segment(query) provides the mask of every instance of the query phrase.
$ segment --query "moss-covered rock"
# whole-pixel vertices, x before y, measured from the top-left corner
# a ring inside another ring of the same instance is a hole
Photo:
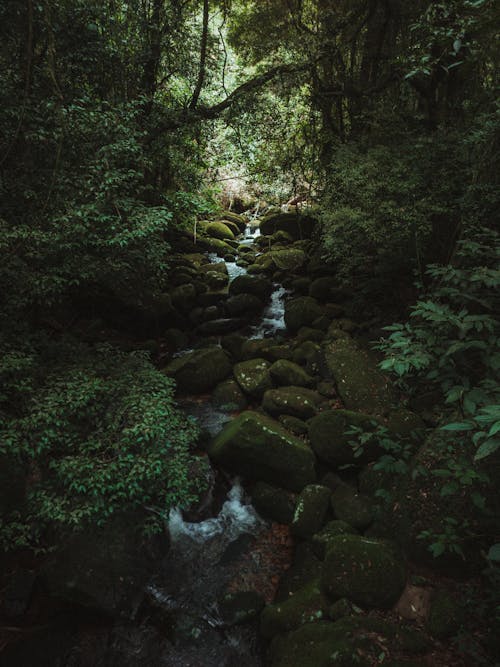
[[[324,333],[321,329],[317,329],[313,327],[308,327],[304,326],[299,329],[296,336],[296,340],[300,343],[307,341],[311,341],[319,343],[323,341],[325,337]]]
[[[230,315],[251,318],[263,309],[264,305],[261,299],[251,294],[241,293],[230,297],[226,302],[226,308]]]
[[[229,332],[236,331],[242,328],[246,322],[243,318],[229,318],[219,318],[203,322],[197,329],[198,333],[204,336],[219,336]]]
[[[317,413],[320,405],[325,400],[322,396],[313,390],[302,387],[289,386],[276,389],[270,389],[265,392],[263,397],[262,406],[264,410],[273,416],[287,415],[294,416],[300,419],[308,419]]]
[[[282,427],[279,423],[269,417],[247,410],[227,425],[211,444],[209,454],[215,461],[224,466],[255,480],[259,480],[294,491],[299,491],[305,486],[315,481],[315,458],[309,447]]]
[[[303,250],[296,248],[288,248],[286,249],[274,250],[269,253],[274,263],[278,269],[286,271],[296,271],[304,265],[306,261],[306,255]]]
[[[286,428],[294,434],[298,436],[306,435],[308,430],[307,423],[300,419],[289,415],[281,415],[279,418],[280,423]]]
[[[273,362],[282,359],[291,359],[292,353],[289,345],[277,344],[274,339],[252,339],[247,341],[243,344],[242,351],[242,355],[244,359],[264,358],[268,361]]]
[[[283,245],[288,245],[294,242],[293,236],[287,232],[282,230],[275,232],[271,237],[271,241],[274,245],[274,243],[279,243]]]
[[[296,363],[304,365],[309,373],[313,374],[317,373],[321,362],[321,349],[320,345],[312,341],[307,341],[302,343],[293,350],[292,356],[292,360]]]
[[[287,232],[294,239],[310,238],[316,225],[316,221],[312,216],[293,213],[280,212],[268,215],[263,218],[260,223],[260,230],[263,235],[270,236],[281,230]]]
[[[260,618],[260,634],[269,639],[278,634],[289,632],[305,624],[323,619],[327,614],[329,601],[321,590],[318,578],[297,591],[285,601],[267,606],[263,611]]]
[[[313,550],[317,557],[324,560],[327,551],[332,540],[340,535],[357,534],[356,530],[353,526],[342,520],[334,520],[328,522],[320,531],[314,534],[311,541]]]
[[[291,526],[292,532],[295,536],[303,538],[309,538],[320,530],[324,522],[328,512],[331,494],[330,489],[321,485],[313,484],[305,487],[301,492],[297,500],[293,520]]]
[[[162,371],[167,375],[175,379],[179,391],[186,393],[203,393],[210,390],[231,374],[231,365],[227,354],[221,349],[216,346],[187,353],[171,361]]]
[[[381,451],[375,441],[366,445],[362,456],[355,458],[353,446],[349,443],[356,440],[355,436],[347,434],[351,427],[361,428],[365,432],[372,432],[376,427],[376,422],[371,416],[347,410],[327,410],[312,418],[308,423],[309,438],[312,447],[319,459],[333,467],[337,467],[341,465],[354,464],[361,465],[366,462],[377,459]]]
[[[234,254],[234,250],[232,246],[228,242],[224,240],[211,237],[204,237],[200,236],[197,241],[198,245],[205,250],[210,252],[214,252],[220,257],[224,258]]]
[[[359,493],[347,484],[340,484],[333,492],[331,498],[331,505],[336,518],[347,523],[357,530],[362,531],[366,529],[372,522],[374,517],[373,502],[367,497]]]
[[[281,386],[290,386],[290,385],[309,388],[314,385],[314,378],[307,373],[302,367],[295,363],[286,359],[282,359],[277,361],[271,366],[270,371],[271,376],[276,385]]]
[[[458,631],[464,619],[464,610],[450,594],[445,591],[438,591],[432,598],[429,615],[427,622],[426,627],[430,634],[434,637],[441,640],[454,636]]]
[[[239,275],[230,283],[229,290],[229,294],[232,296],[243,293],[255,296],[264,301],[268,298],[272,290],[272,283],[265,278],[246,275]]]
[[[171,301],[175,308],[184,313],[189,312],[195,305],[197,298],[197,292],[195,286],[191,283],[187,283],[174,288],[170,293]]]
[[[272,380],[269,371],[271,364],[262,358],[259,358],[237,363],[234,367],[234,375],[241,389],[248,395],[254,398],[260,398],[269,389],[273,386]]]
[[[263,517],[281,524],[288,524],[292,523],[296,502],[296,495],[283,489],[272,486],[264,482],[258,482],[254,487],[251,494],[253,504],[259,514]]]
[[[216,239],[225,240],[229,239],[234,241],[235,235],[227,225],[223,222],[219,221],[220,222],[213,222],[209,223],[206,227],[206,233],[211,237]]]
[[[328,615],[331,620],[336,621],[340,619],[345,617],[354,615],[361,612],[361,609],[355,605],[351,601],[346,598],[342,598],[330,606],[328,610]]]
[[[320,577],[322,572],[322,562],[317,558],[312,549],[310,542],[302,541],[296,544],[292,563],[290,567],[281,577],[275,598],[275,602],[284,601],[286,600],[297,591]]]
[[[236,224],[241,232],[243,232],[247,225],[247,219],[243,216],[239,214],[235,213],[231,211],[227,211],[220,214],[220,219],[223,221],[227,220]]]
[[[231,379],[217,385],[214,390],[212,396],[212,403],[218,408],[227,411],[233,411],[245,409],[249,403],[236,381]]]
[[[289,300],[285,304],[285,310],[284,317],[287,328],[292,332],[297,332],[302,326],[310,326],[316,319],[322,315],[321,308],[316,300],[307,296],[299,297]]]
[[[346,408],[373,414],[381,414],[387,411],[391,404],[393,396],[386,378],[379,370],[376,362],[366,351],[361,349],[351,340],[336,340],[328,343],[323,347],[326,364],[335,381],[338,392]]]
[[[257,618],[260,613],[265,606],[265,602],[261,595],[254,591],[241,591],[233,593],[227,594],[218,604],[220,616],[226,626],[231,626],[238,625],[250,622]]]
[[[331,295],[338,286],[338,278],[331,276],[324,276],[315,279],[309,286],[309,295],[321,302],[327,302],[333,300]]]
[[[391,543],[355,535],[340,535],[330,542],[323,565],[322,586],[329,597],[336,599],[345,597],[362,606],[388,608],[395,603],[403,591],[406,581],[406,568],[401,556]]]
[[[421,441],[425,434],[426,427],[420,416],[414,412],[404,408],[399,408],[389,413],[387,421],[387,428],[401,439],[410,440],[416,442]]]

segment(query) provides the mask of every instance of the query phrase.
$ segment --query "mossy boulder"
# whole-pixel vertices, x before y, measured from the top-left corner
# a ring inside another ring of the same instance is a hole
[[[304,296],[288,300],[285,304],[285,310],[284,317],[287,328],[293,333],[298,331],[302,326],[310,326],[316,319],[322,315],[321,308],[316,300],[308,296]]]
[[[251,318],[263,309],[264,305],[260,298],[251,294],[241,293],[230,297],[226,302],[226,308],[230,315]]]
[[[235,365],[233,370],[236,380],[243,391],[248,395],[254,398],[261,398],[264,393],[273,386],[269,370],[271,365],[269,362],[261,358],[254,359],[240,362]]]
[[[193,308],[196,303],[197,297],[197,292],[194,284],[188,283],[176,287],[170,291],[170,295],[173,306],[183,313],[187,313]]]
[[[307,341],[311,341],[319,343],[325,339],[325,334],[321,329],[317,329],[312,327],[303,326],[305,327],[301,327],[297,333],[296,338],[297,342],[300,343]]]
[[[223,222],[219,221],[220,222],[213,222],[209,223],[206,227],[206,233],[211,237],[216,239],[225,240],[229,239],[234,241],[235,235],[231,229]]]
[[[309,215],[302,215],[295,213],[282,212],[278,213],[273,213],[266,216],[260,221],[260,230],[263,235],[270,236],[281,230],[287,232],[294,239],[310,238],[317,224],[316,219]]]
[[[310,283],[309,290],[309,295],[321,302],[327,302],[332,300],[332,295],[338,286],[338,278],[331,276],[324,276],[315,279]]]
[[[302,387],[289,386],[276,389],[270,389],[265,392],[263,397],[262,406],[264,410],[273,416],[287,415],[294,416],[300,419],[307,419],[317,413],[320,405],[325,400],[322,396],[313,390]]]
[[[306,255],[303,250],[296,248],[288,248],[286,249],[274,250],[269,253],[274,263],[279,270],[288,271],[296,271],[304,265],[306,261]]]
[[[419,415],[412,411],[404,408],[399,408],[389,413],[387,421],[387,428],[401,439],[417,442],[421,441],[425,433],[426,429],[425,424]]]
[[[291,526],[292,532],[295,536],[303,538],[309,538],[320,530],[323,525],[328,512],[331,494],[330,489],[321,485],[313,484],[305,487],[301,492],[297,500],[293,520]]]
[[[405,586],[406,580],[406,569],[404,561],[395,547],[389,542],[353,535],[341,535],[330,541],[323,567],[322,586],[327,595],[333,599],[337,599],[345,597],[362,606],[371,607],[389,608],[398,600]]]
[[[279,420],[282,425],[294,434],[298,436],[302,436],[307,435],[308,428],[306,422],[296,417],[288,415],[280,415]]]
[[[333,467],[350,464],[362,465],[364,463],[379,457],[380,451],[378,445],[374,442],[366,445],[362,456],[354,457],[354,450],[350,442],[356,440],[355,436],[347,434],[351,427],[361,428],[365,432],[371,432],[375,430],[377,423],[372,416],[347,410],[327,410],[312,418],[308,423],[308,430],[311,446],[320,460]]]
[[[281,524],[288,524],[292,523],[296,502],[296,495],[284,489],[272,486],[264,482],[258,482],[254,487],[251,493],[252,503],[259,514],[263,517]]]
[[[310,542],[305,541],[301,541],[296,544],[292,563],[290,567],[281,577],[275,598],[275,602],[285,601],[293,594],[320,577],[322,572],[322,562],[317,558],[312,549]]]
[[[240,232],[243,232],[247,226],[248,222],[244,216],[238,214],[231,211],[226,211],[220,215],[221,221],[228,221],[232,222],[238,226]]]
[[[347,523],[357,530],[362,531],[366,529],[372,522],[374,517],[373,502],[368,497],[361,494],[347,484],[340,484],[333,492],[331,498],[331,506],[336,518]]]
[[[229,332],[240,330],[245,325],[246,321],[241,318],[225,318],[219,318],[212,320],[203,322],[197,329],[198,333],[204,336],[219,336]]]
[[[224,258],[234,254],[234,250],[232,246],[225,240],[215,238],[211,237],[206,237],[200,236],[197,241],[197,244],[202,248],[207,251],[216,253],[220,257]]]
[[[274,339],[250,339],[245,342],[242,347],[242,355],[244,359],[263,358],[271,362],[274,362],[281,359],[291,359],[292,353],[289,345],[281,344],[277,344]]]
[[[434,594],[431,603],[430,610],[426,625],[426,628],[433,637],[442,640],[447,639],[457,634],[464,619],[464,610],[448,592],[444,591],[439,591]]]
[[[308,388],[314,385],[314,378],[307,373],[302,367],[295,363],[286,359],[282,359],[277,361],[271,366],[270,371],[271,376],[276,385],[281,386],[291,386],[289,385],[304,387]]]
[[[162,371],[167,375],[175,379],[179,391],[183,393],[203,393],[210,390],[231,374],[231,365],[227,354],[221,349],[216,346],[187,353],[171,361]]]
[[[341,520],[332,520],[327,523],[320,531],[314,534],[311,541],[313,550],[317,557],[323,560],[329,547],[331,541],[339,535],[354,534],[358,534],[355,528],[346,522]]]
[[[303,625],[289,633],[277,635],[272,641],[269,653],[270,667],[370,667],[380,662],[381,646],[388,647],[389,653],[405,653],[422,654],[431,649],[430,644],[421,633],[416,630],[398,625],[375,617],[363,616],[346,616],[334,622],[320,621]],[[422,663],[421,658],[416,662],[405,658],[401,663],[387,662],[388,665],[406,665],[413,667]]]
[[[231,626],[244,624],[253,621],[260,613],[265,606],[265,602],[261,595],[254,591],[240,591],[227,594],[218,604],[219,611],[221,618],[226,626]]]
[[[230,422],[214,440],[209,449],[210,456],[219,464],[244,475],[251,479],[262,481],[294,491],[300,491],[305,485],[315,482],[315,458],[309,447],[282,427],[278,422],[266,416],[247,410]]]
[[[266,278],[247,275],[241,275],[232,280],[229,286],[229,294],[232,296],[244,293],[253,295],[264,301],[268,298],[272,290],[272,283],[268,280]]]
[[[328,369],[335,381],[338,392],[346,408],[352,410],[357,410],[372,414],[382,414],[388,411],[393,398],[388,381],[384,375],[379,371],[376,360],[371,357],[367,351],[361,349],[351,340],[336,340],[328,343],[323,347],[325,360]]]
[[[316,579],[297,591],[285,601],[269,605],[263,610],[260,619],[260,634],[269,639],[279,634],[289,632],[307,623],[315,622],[326,617],[329,604],[328,600],[320,588],[320,580]]]
[[[312,341],[307,341],[297,346],[293,351],[292,356],[292,360],[297,364],[304,365],[309,373],[313,374],[317,373],[321,364],[321,348],[319,344]]]
[[[248,402],[244,394],[236,381],[230,379],[217,385],[214,390],[212,396],[212,402],[217,408],[229,411],[233,411],[245,409],[248,404]]]
[[[283,245],[288,245],[294,242],[293,236],[287,232],[282,230],[279,230],[272,235],[271,240],[272,243],[279,243]]]

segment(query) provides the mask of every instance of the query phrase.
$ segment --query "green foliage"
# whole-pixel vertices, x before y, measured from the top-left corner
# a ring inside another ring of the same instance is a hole
[[[160,529],[170,507],[192,503],[203,484],[203,466],[201,461],[193,459],[190,451],[197,436],[197,428],[175,407],[172,381],[152,367],[145,353],[122,353],[108,346],[93,349],[69,339],[51,344],[47,340],[33,339],[30,344],[13,346],[4,340],[2,345],[0,413],[0,458],[24,470],[25,502],[1,518],[0,535],[3,547],[32,546],[47,537],[46,529],[71,530],[82,528],[90,522],[101,524],[114,513],[136,508],[146,508],[153,512],[150,528]]]

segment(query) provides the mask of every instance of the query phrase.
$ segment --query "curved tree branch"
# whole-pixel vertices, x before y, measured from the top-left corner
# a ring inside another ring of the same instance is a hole
[[[203,11],[203,20],[201,41],[200,54],[200,59],[198,77],[197,81],[189,106],[190,109],[195,109],[197,105],[203,86],[205,75],[207,50],[208,36],[209,8],[209,0],[204,0]]]

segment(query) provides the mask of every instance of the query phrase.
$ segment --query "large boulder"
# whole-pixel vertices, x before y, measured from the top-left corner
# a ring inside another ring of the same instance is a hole
[[[369,415],[346,410],[327,410],[312,418],[308,423],[308,431],[312,447],[319,459],[333,467],[351,464],[361,465],[378,458],[381,452],[375,442],[367,443],[362,454],[355,456],[355,450],[350,443],[356,441],[356,435],[349,435],[348,431],[354,427],[360,429],[364,432],[371,432],[375,430],[377,422]]]
[[[266,300],[269,296],[272,290],[272,283],[265,278],[247,275],[239,275],[229,284],[229,294],[232,296],[239,294],[251,294],[262,300]]]
[[[311,541],[313,550],[316,556],[322,560],[324,559],[326,554],[333,539],[340,535],[351,534],[357,534],[356,529],[346,522],[338,519],[336,520],[330,521],[318,532],[314,534]]]
[[[259,358],[237,363],[234,367],[234,375],[241,389],[248,395],[254,398],[261,398],[264,393],[273,385],[269,371],[271,364],[262,358]]]
[[[319,301],[324,302],[332,301],[332,294],[336,293],[335,291],[338,286],[338,278],[331,276],[323,276],[312,281],[309,286],[309,295]]]
[[[266,412],[273,416],[288,415],[296,417],[300,419],[307,419],[315,415],[324,399],[318,392],[302,387],[298,387],[290,386],[277,389],[271,389],[265,392],[263,399],[262,406]]]
[[[218,222],[212,222],[208,224],[206,228],[206,232],[210,237],[222,240],[234,240],[235,235],[231,229],[227,225],[220,221]]]
[[[250,318],[263,309],[264,305],[261,299],[254,295],[245,293],[241,293],[230,297],[226,303],[226,307],[230,315]]]
[[[329,602],[320,587],[319,579],[315,579],[284,601],[269,605],[263,611],[260,618],[260,633],[266,638],[271,638],[278,634],[288,632],[297,628],[306,623],[310,623],[321,619],[327,616]]]
[[[309,447],[282,427],[279,423],[268,417],[252,411],[246,411],[228,424],[214,440],[209,449],[210,456],[219,464],[255,480],[261,480],[294,491],[300,491],[305,485],[315,482],[315,457]]]
[[[316,226],[317,222],[311,215],[301,215],[297,213],[280,212],[268,215],[263,218],[260,223],[260,230],[263,235],[270,236],[281,230],[286,232],[295,239],[310,238]]]
[[[234,411],[243,409],[247,407],[247,400],[245,396],[236,381],[229,379],[217,385],[212,394],[212,401],[215,406],[226,411]]]
[[[277,249],[270,252],[270,255],[274,263],[278,269],[286,271],[296,271],[304,265],[306,261],[306,255],[304,251],[298,248],[288,248],[286,249]]]
[[[197,331],[202,335],[209,336],[218,336],[241,329],[245,325],[245,321],[241,318],[236,318],[219,318],[207,321],[203,323],[199,326]]]
[[[332,508],[336,518],[347,523],[354,528],[360,531],[364,530],[372,523],[374,516],[373,502],[367,497],[359,493],[347,484],[339,484],[332,494],[331,499]]]
[[[368,352],[359,348],[353,340],[338,340],[327,342],[323,348],[326,366],[333,377],[340,397],[347,409],[361,411],[372,414],[384,414],[389,408],[393,399],[388,381],[378,368],[376,361],[370,356]]]
[[[412,628],[401,627],[400,623],[394,624],[375,617],[355,616],[346,616],[334,622],[323,620],[302,624],[293,631],[276,635],[272,641],[269,653],[269,667],[369,667],[380,664],[381,656],[396,654],[422,654],[431,649],[430,644],[422,634]],[[425,663],[420,657],[416,660],[406,658],[402,660],[383,660],[388,667],[395,667],[399,666],[416,667]]]
[[[252,503],[260,515],[267,519],[283,524],[290,524],[293,519],[296,502],[295,494],[280,488],[275,487],[263,482],[258,482],[252,490]]]
[[[238,214],[231,211],[227,211],[222,213],[220,217],[222,221],[230,221],[236,224],[241,232],[243,232],[247,226],[248,223],[246,218],[243,216]]]
[[[311,537],[321,529],[327,515],[330,503],[331,493],[330,488],[317,484],[305,486],[298,498],[291,527],[292,532],[295,536],[306,539]]]
[[[231,374],[231,365],[228,356],[221,348],[212,347],[187,353],[171,361],[162,372],[176,380],[179,391],[186,393],[203,393],[210,390]]]
[[[284,317],[287,328],[293,333],[298,331],[301,327],[312,325],[322,314],[322,310],[316,300],[311,297],[304,296],[289,300],[285,304],[285,310]]]
[[[314,378],[310,375],[299,365],[291,361],[284,359],[280,359],[273,364],[270,369],[270,373],[273,380],[278,386],[290,386],[290,385],[309,388],[314,385]]]
[[[393,545],[387,542],[355,535],[340,535],[330,541],[323,567],[322,586],[327,595],[333,599],[346,598],[362,606],[371,607],[389,608],[397,601],[405,586],[406,580],[406,568],[401,556]]]

